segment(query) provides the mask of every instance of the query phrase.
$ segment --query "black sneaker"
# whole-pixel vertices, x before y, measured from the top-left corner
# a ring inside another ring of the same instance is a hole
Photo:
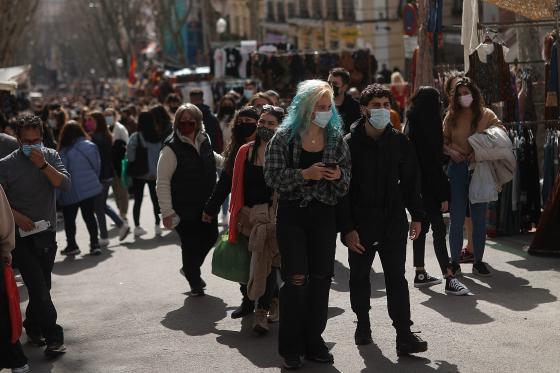
[[[327,350],[327,352],[316,354],[315,353],[311,354],[306,354],[306,359],[317,363],[326,364],[332,364],[334,363],[334,359],[333,355],[329,352]]]
[[[201,286],[191,287],[191,293],[190,291],[191,296],[203,296],[205,295],[204,288]]]
[[[373,343],[372,336],[371,328],[369,323],[365,323],[359,322],[358,321],[354,336],[356,345],[368,345],[372,343]]]
[[[424,341],[415,333],[409,331],[405,333],[397,334],[396,343],[397,356],[405,356],[409,354],[423,352],[427,351],[428,345],[426,341]]]
[[[288,370],[295,370],[300,369],[303,365],[303,363],[301,357],[296,355],[292,355],[284,357],[284,368]]]
[[[255,305],[253,301],[249,300],[248,298],[244,298],[241,305],[231,314],[231,318],[235,319],[244,317],[245,316],[253,313]]]
[[[61,255],[70,256],[74,256],[80,254],[81,251],[80,250],[77,246],[69,246],[60,252]]]
[[[48,344],[44,352],[45,356],[48,357],[55,357],[59,355],[63,354],[66,352],[66,348],[63,343],[59,342],[55,342],[57,343],[52,343]]]
[[[42,335],[38,334],[34,334],[26,332],[28,340],[28,344],[32,346],[33,347],[42,347],[46,345],[46,341],[44,337]]]
[[[446,294],[459,296],[468,294],[470,292],[468,288],[466,287],[454,277],[450,277],[446,279],[445,294],[446,292]]]
[[[426,271],[417,271],[414,280],[414,287],[419,288],[427,287],[432,286],[438,284],[439,284],[443,281],[439,278],[433,277],[429,275]]]
[[[94,256],[98,256],[101,255],[102,252],[99,244],[92,244],[90,247],[90,255]]]
[[[491,272],[488,270],[487,266],[484,262],[480,261],[478,261],[473,264],[473,274],[475,274],[483,277],[487,277],[491,276]]]
[[[455,262],[453,262],[450,264],[451,270],[452,268],[453,275],[454,277],[458,277],[458,276],[462,275],[462,273],[460,265]]]

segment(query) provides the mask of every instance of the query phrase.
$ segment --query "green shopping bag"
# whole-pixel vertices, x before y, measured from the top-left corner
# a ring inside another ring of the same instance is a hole
[[[237,237],[237,243],[231,243],[228,239],[228,234],[224,234],[213,253],[212,264],[212,273],[217,276],[233,282],[247,284],[249,279],[250,263],[250,254],[248,250],[248,238],[239,234]]]
[[[127,157],[126,157],[122,159],[121,164],[121,182],[124,188],[127,189],[132,185],[132,180],[130,176],[128,174],[128,167],[129,163]]]

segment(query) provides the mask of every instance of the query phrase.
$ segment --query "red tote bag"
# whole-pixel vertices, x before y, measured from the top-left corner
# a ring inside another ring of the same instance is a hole
[[[20,307],[20,300],[19,293],[12,268],[12,267],[8,265],[4,265],[4,279],[6,286],[7,304],[8,302],[9,313],[11,324],[11,344],[15,344],[19,339],[22,333],[22,317]]]

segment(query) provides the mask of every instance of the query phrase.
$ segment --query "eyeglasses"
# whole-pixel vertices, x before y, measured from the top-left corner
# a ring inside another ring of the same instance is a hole
[[[268,104],[267,104],[262,107],[262,112],[274,112],[284,115],[285,113],[284,109],[281,107],[275,106]]]

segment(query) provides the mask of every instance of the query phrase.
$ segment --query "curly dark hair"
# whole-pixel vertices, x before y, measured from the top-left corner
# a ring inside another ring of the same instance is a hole
[[[383,85],[376,83],[369,85],[362,91],[359,102],[361,106],[367,106],[373,98],[380,98],[384,97],[388,98],[390,102],[393,102],[393,96],[390,89],[386,88]]]
[[[473,100],[470,109],[473,113],[473,118],[471,124],[471,129],[475,132],[484,110],[485,104],[479,88],[469,77],[463,77],[458,81],[451,94],[452,99],[449,106],[448,118],[452,127],[455,128],[457,124],[457,117],[463,108],[460,104],[459,99],[459,87],[466,87],[471,93]]]
[[[229,145],[228,143],[224,152],[222,153],[225,158],[225,169],[229,172],[233,173],[233,169],[235,158],[239,149],[244,143],[244,139],[239,139],[233,132]],[[246,106],[240,109],[234,116],[229,126],[232,130],[238,123],[238,119],[241,117],[247,117],[255,119],[257,122],[259,118],[259,113],[255,107],[251,106]]]
[[[25,113],[18,116],[16,123],[16,134],[19,139],[24,129],[36,129],[40,131],[41,136],[43,136],[43,123],[40,117],[36,115],[28,113]]]

